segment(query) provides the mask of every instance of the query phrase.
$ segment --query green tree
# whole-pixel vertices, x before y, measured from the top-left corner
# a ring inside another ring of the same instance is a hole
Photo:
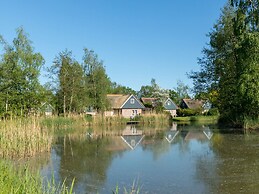
[[[176,104],[180,104],[181,100],[185,98],[190,98],[189,94],[189,90],[190,90],[189,86],[185,84],[180,80],[178,80],[177,83],[177,87],[172,90],[169,90],[169,96]]]
[[[8,44],[1,36],[1,42],[4,51],[0,60],[0,91],[1,107],[0,111],[9,112],[16,115],[28,115],[28,114],[36,111],[40,107],[41,103],[42,91],[42,87],[39,82],[40,70],[44,63],[44,60],[40,53],[35,53],[27,34],[24,32],[23,28],[18,28],[16,32],[17,36],[13,41],[12,45]]]
[[[115,94],[132,94],[136,95],[137,94],[136,91],[135,92],[132,88],[124,86],[121,85],[116,83],[117,82],[112,82],[110,87],[108,91],[108,93]]]
[[[62,52],[56,57],[50,70],[51,75],[57,75],[56,79],[57,105],[59,112],[63,112],[65,116],[68,111],[68,114],[75,113],[79,113],[83,111],[87,105],[87,99],[86,78],[84,74],[82,66],[72,57],[72,51],[67,51]]]
[[[107,98],[107,94],[111,84],[110,80],[107,75],[102,61],[99,60],[97,54],[93,53],[95,52],[86,48],[84,50],[83,62],[83,66],[84,74],[86,75],[87,83],[87,89],[88,87],[87,93],[89,98],[89,102],[90,106],[99,112],[102,112],[108,108],[109,106]]]
[[[247,10],[243,7],[241,1],[235,6],[229,5],[225,7],[219,20],[214,27],[214,30],[209,34],[210,40],[209,47],[203,50],[204,57],[199,62],[201,65],[201,71],[197,72],[192,72],[190,76],[194,81],[196,92],[216,93],[218,97],[217,101],[221,116],[221,120],[230,123],[240,126],[244,126],[245,120],[258,118],[259,98],[259,94],[257,89],[259,85],[259,70],[258,66],[259,62],[259,36],[258,31],[255,30],[254,19],[250,18]]]

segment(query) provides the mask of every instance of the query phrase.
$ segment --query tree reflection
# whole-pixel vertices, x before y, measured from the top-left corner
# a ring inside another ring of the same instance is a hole
[[[90,139],[83,136],[74,136],[68,135],[58,139],[56,151],[60,158],[60,167],[59,172],[62,180],[67,179],[70,183],[74,177],[75,179],[75,191],[79,192],[86,191],[92,193],[97,193],[98,189],[103,185],[106,179],[106,172],[111,163],[112,160],[115,155],[115,152],[107,151],[106,147],[110,144],[109,138],[102,138]]]
[[[258,142],[259,138],[258,135],[227,134],[214,134],[211,140],[210,144],[213,155],[206,157],[201,157],[197,162],[197,175],[199,179],[204,181],[209,188],[210,193],[238,193],[242,192],[247,193],[257,193],[259,189],[259,185],[258,181],[259,175],[259,164],[258,157],[259,153],[258,146]]]

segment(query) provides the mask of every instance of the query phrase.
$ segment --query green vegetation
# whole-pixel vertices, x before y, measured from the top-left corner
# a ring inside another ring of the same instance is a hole
[[[118,185],[116,186],[115,191],[112,191],[112,194],[117,194],[121,193],[128,194],[139,194],[141,190],[140,185],[139,187],[138,182],[133,181],[133,183],[130,189],[128,189],[124,187],[122,192],[120,192],[120,189]]]
[[[42,152],[49,152],[52,144],[52,137],[49,132],[46,128],[41,128],[38,121],[32,119],[30,120],[28,119],[24,120],[20,120],[0,122],[0,157],[5,158],[20,158],[29,157]]]
[[[176,117],[172,118],[173,121],[186,122],[217,122],[217,121],[219,117],[217,116],[187,116],[185,117]]]
[[[54,194],[59,193],[66,194],[70,194],[73,192],[73,188],[74,180],[72,183],[69,189],[65,184],[65,182],[62,183],[64,184],[56,184],[54,181],[50,182],[42,189],[43,181],[39,174],[33,174],[29,171],[27,167],[22,167],[14,168],[12,164],[8,162],[0,161],[0,172],[1,170],[0,179],[0,192],[1,194],[12,193],[10,194],[16,193],[20,193],[49,194]]]
[[[149,114],[141,116],[140,116],[137,118],[136,118],[140,123],[142,125],[166,125],[164,124],[168,125],[171,117],[170,116],[169,114],[163,114],[159,113],[161,114]]]
[[[247,120],[258,120],[259,114],[259,95],[258,91],[259,83],[259,70],[258,66],[259,62],[259,32],[258,34],[259,26],[259,4],[258,0],[253,0],[249,1],[245,0],[231,0],[229,4],[223,9],[222,14],[218,21],[214,26],[214,29],[209,34],[210,39],[209,46],[203,50],[203,57],[198,61],[201,66],[201,70],[197,72],[192,72],[190,75],[194,82],[194,89],[197,94],[201,94],[209,99],[211,99],[218,108],[220,113],[220,122],[227,123],[239,127],[245,127]]]

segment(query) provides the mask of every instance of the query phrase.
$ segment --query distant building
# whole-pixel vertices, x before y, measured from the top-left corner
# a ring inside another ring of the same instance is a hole
[[[170,112],[171,116],[173,117],[177,116],[176,111],[178,108],[178,106],[173,102],[174,101],[169,98],[167,98],[164,102],[163,107],[164,105],[165,111]]]
[[[50,104],[46,102],[44,103],[43,103],[40,109],[41,113],[42,114],[46,116],[52,116],[54,114],[54,110],[55,110],[53,106]]]
[[[143,104],[145,107],[145,109],[143,110],[145,114],[149,113],[153,113],[153,112],[155,108],[158,104],[158,98],[147,98],[143,97],[141,98],[140,99],[140,100]]]
[[[138,115],[142,114],[142,110],[145,109],[144,105],[133,95],[112,94],[111,94],[109,94],[108,93],[107,98],[110,104],[110,109],[109,111],[105,111],[105,115],[108,116],[116,116],[114,115],[121,116],[127,118],[132,118]]]
[[[204,103],[204,101],[203,100],[199,100],[195,99],[196,100],[190,99],[182,99],[181,103],[180,104],[180,108],[185,109],[194,109],[192,110],[198,109],[202,109],[202,107]]]
[[[212,105],[211,104],[209,101],[201,100],[194,99],[196,100],[190,99],[182,99],[181,103],[180,104],[180,108],[185,109],[190,109],[195,110],[199,109],[202,110],[203,113],[209,111]]]

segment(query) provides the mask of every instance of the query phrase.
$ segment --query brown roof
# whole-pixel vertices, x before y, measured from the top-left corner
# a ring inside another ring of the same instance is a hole
[[[107,97],[108,101],[109,100],[111,107],[112,108],[117,109],[121,108],[121,107],[125,102],[131,95],[115,94],[108,94]]]
[[[156,98],[146,98],[142,97],[141,100],[144,104],[155,104],[158,99]]]
[[[182,101],[186,104],[189,109],[195,109],[202,108],[202,107],[204,103],[204,101],[203,100],[199,100],[187,99],[182,99]]]

